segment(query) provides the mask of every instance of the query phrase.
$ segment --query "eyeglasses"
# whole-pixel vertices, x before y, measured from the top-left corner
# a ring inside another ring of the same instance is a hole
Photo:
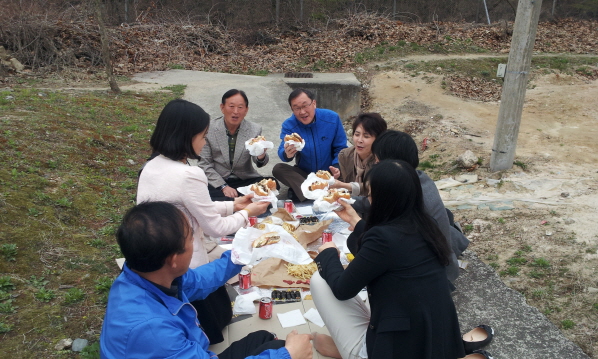
[[[304,105],[300,107],[292,107],[292,111],[296,113],[299,113],[305,110],[306,110],[313,104],[314,100],[313,100],[308,104]]]

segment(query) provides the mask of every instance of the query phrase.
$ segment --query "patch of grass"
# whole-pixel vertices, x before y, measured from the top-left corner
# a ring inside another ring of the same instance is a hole
[[[470,233],[469,232],[473,231],[474,227],[473,224],[468,224],[464,226],[463,227],[464,232]]]
[[[3,276],[1,277],[0,278],[0,290],[3,291],[9,291],[14,289],[15,287],[16,286],[12,283],[11,278],[10,276]]]
[[[5,323],[0,321],[0,333],[6,333],[12,330],[12,325],[5,324]]]
[[[501,272],[499,274],[502,276],[515,276],[519,275],[519,267],[515,266],[512,266]]]
[[[535,270],[533,270],[529,272],[528,275],[530,278],[539,279],[545,276],[546,275],[542,272]]]
[[[422,161],[421,163],[420,161],[418,168],[425,171],[427,169],[432,169],[436,167],[437,166],[430,161]]]
[[[170,69],[178,69],[183,70],[186,68],[181,64],[167,64],[167,67]]]
[[[527,263],[527,259],[526,259],[522,257],[511,257],[513,258],[509,258],[506,262],[508,262],[506,263],[512,266],[519,266],[523,265]]]
[[[30,279],[27,282],[32,286],[39,289],[43,288],[50,282],[44,278],[46,277],[36,277],[35,275],[31,275]]]
[[[566,319],[568,320],[562,320],[561,323],[562,328],[566,330],[571,329],[576,325],[574,321],[570,320]]]
[[[169,86],[163,87],[164,90],[168,90],[172,92],[175,98],[181,98],[184,94],[185,88],[186,90],[187,85],[173,85]]]
[[[89,245],[96,248],[102,248],[106,246],[106,242],[102,239],[98,238],[94,238],[88,242]]]
[[[76,288],[70,288],[65,295],[64,300],[64,304],[68,305],[71,304],[81,301],[85,298],[85,293],[82,289]]]
[[[592,306],[593,309],[597,311],[598,311],[598,301],[596,304],[595,302]]]
[[[18,248],[16,244],[12,243],[6,243],[1,245],[0,246],[0,254],[8,261],[15,261],[18,252]]]
[[[490,262],[492,263],[487,264],[495,270],[497,270],[500,266],[499,264],[495,262]]]
[[[56,294],[53,290],[49,290],[45,288],[41,288],[34,294],[35,298],[42,302],[48,302],[55,298]]]
[[[499,258],[497,254],[489,254],[486,258],[486,260],[491,261],[500,259]]]
[[[542,257],[535,259],[530,265],[534,267],[536,267],[546,269],[550,268],[551,266],[550,262],[546,259]]]
[[[0,313],[10,314],[15,312],[17,308],[12,305],[13,300],[12,299],[8,299],[1,303],[0,304]]]
[[[527,165],[521,161],[517,160],[518,161],[514,161],[513,164],[519,167],[523,170],[526,170],[527,169]]]
[[[500,217],[497,221],[501,224],[505,224],[506,222],[506,220],[504,218]]]
[[[87,359],[100,359],[100,349],[99,342],[96,342],[86,347],[81,351],[80,358]]]

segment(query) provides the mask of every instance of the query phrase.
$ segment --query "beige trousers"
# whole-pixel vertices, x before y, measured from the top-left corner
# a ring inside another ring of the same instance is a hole
[[[320,276],[319,272],[315,272],[310,281],[310,288],[313,300],[319,313],[323,320],[343,359],[353,359],[368,358],[364,349],[366,331],[368,327],[370,319],[370,309],[359,296],[343,301],[337,300],[330,288],[324,279]]]

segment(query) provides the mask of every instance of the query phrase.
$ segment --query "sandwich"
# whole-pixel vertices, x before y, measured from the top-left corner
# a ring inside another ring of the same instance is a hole
[[[325,180],[328,180],[332,178],[331,172],[323,170],[319,170],[316,172],[316,176]]]
[[[266,141],[265,137],[260,135],[261,136],[258,136],[254,138],[253,138],[249,141],[249,145],[252,145],[258,142],[265,141]]]
[[[276,186],[276,182],[274,180],[270,179],[263,179],[263,180],[250,186],[250,190],[254,192],[256,195],[263,196],[268,196],[271,191],[275,190]]]
[[[328,183],[320,181],[317,181],[309,185],[308,189],[311,191],[313,191],[317,189],[323,189],[327,187],[328,187]]]
[[[296,133],[291,133],[293,134],[286,135],[284,138],[284,140],[285,142],[290,141],[302,142],[302,139],[300,135]]]
[[[335,202],[340,198],[349,199],[351,198],[351,194],[345,190],[343,189],[331,189],[328,191],[328,195],[324,196],[323,199],[324,200],[330,203],[334,203]]]
[[[279,242],[281,238],[277,232],[269,232],[262,235],[253,241],[252,246],[254,248],[259,248],[268,245],[274,244]]]

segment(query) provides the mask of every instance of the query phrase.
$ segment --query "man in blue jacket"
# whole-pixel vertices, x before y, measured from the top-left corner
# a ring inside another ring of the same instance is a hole
[[[209,342],[197,319],[197,314],[190,301],[202,299],[221,286],[230,278],[240,272],[242,266],[233,264],[230,258],[230,251],[225,252],[220,259],[190,270],[189,266],[193,250],[192,230],[184,214],[173,205],[165,202],[146,202],[133,207],[125,216],[117,232],[117,241],[126,260],[123,270],[111,287],[100,340],[101,358],[171,358],[270,359],[312,359],[311,335],[294,333],[288,335],[285,341],[277,340],[273,334],[266,331],[255,332],[236,342],[218,355],[208,350]]]
[[[278,155],[283,162],[289,162],[295,158],[295,165],[291,166],[282,162],[274,166],[273,173],[275,178],[290,188],[296,196],[298,200],[303,201],[307,198],[303,196],[300,186],[310,173],[320,170],[328,170],[330,166],[338,166],[338,155],[341,150],[347,147],[347,137],[340,118],[336,112],[330,110],[317,108],[314,94],[309,90],[298,88],[291,92],[288,101],[294,114],[283,122],[280,136],[281,142],[278,151]],[[299,134],[305,142],[305,147],[298,152],[294,145],[285,144],[284,137],[293,133]]]

